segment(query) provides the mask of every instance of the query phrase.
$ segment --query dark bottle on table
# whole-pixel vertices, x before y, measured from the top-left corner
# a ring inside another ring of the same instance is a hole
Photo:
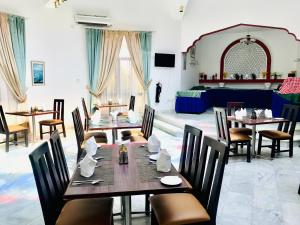
[[[128,154],[126,146],[123,144],[120,146],[119,153],[119,164],[128,164]]]
[[[257,119],[257,116],[255,110],[253,108],[250,119]]]

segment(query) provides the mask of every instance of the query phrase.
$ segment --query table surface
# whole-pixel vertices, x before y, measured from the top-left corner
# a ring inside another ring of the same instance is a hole
[[[101,167],[109,166],[113,166],[113,184],[109,185],[100,184],[96,185],[74,186],[72,185],[72,181],[74,178],[74,174],[72,177],[69,185],[63,197],[67,199],[83,198],[87,198],[109,196],[124,196],[142,194],[155,194],[162,193],[181,192],[192,188],[190,184],[177,172],[175,173],[182,178],[183,182],[178,186],[169,187],[164,185],[160,183],[160,180],[155,178],[155,177],[148,181],[141,181],[139,177],[138,163],[145,163],[145,167],[149,165],[148,161],[147,156],[142,154],[143,158],[136,158],[134,151],[145,151],[143,147],[140,146],[140,144],[131,143],[128,147],[128,155],[129,163],[121,166],[118,162],[119,152],[119,147],[116,145],[111,145],[103,146],[103,149],[100,151],[112,151],[111,161],[101,161],[102,166],[95,169],[101,169]],[[88,179],[93,179],[93,175],[92,177]],[[80,170],[77,167],[76,170]]]
[[[133,123],[129,123],[128,119],[127,117],[121,118],[123,117],[117,117],[119,118],[115,121],[113,121],[109,118],[105,118],[101,120],[98,124],[93,124],[91,121],[89,125],[89,130],[99,130],[118,129],[128,129],[141,128],[142,126],[141,122]]]
[[[242,119],[236,119],[235,116],[228,116],[228,120],[231,121],[236,121],[242,123],[246,125],[251,125],[268,124],[284,122],[288,122],[288,120],[283,118],[263,118],[251,119],[247,117],[245,117]]]
[[[129,105],[125,104],[121,104],[117,103],[110,104],[106,103],[108,104],[102,104],[100,105],[96,104],[94,105],[98,108],[113,107],[125,107]]]
[[[44,110],[40,111],[32,111],[34,112],[28,111],[23,111],[11,112],[7,112],[5,113],[9,115],[24,116],[33,116],[42,115],[51,114],[58,113],[57,111],[49,110]]]

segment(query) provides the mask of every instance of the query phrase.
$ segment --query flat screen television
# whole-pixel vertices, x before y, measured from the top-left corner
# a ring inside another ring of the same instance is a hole
[[[155,67],[174,67],[175,65],[175,54],[156,53],[155,54]]]

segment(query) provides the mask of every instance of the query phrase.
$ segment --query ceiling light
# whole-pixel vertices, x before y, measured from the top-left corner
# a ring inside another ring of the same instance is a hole
[[[246,35],[246,37],[241,39],[240,42],[241,43],[243,43],[247,45],[251,44],[256,42],[256,39],[252,38],[251,37],[250,35]]]

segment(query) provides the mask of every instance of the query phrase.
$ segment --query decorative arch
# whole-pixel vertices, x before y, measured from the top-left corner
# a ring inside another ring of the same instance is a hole
[[[264,43],[259,40],[256,39],[255,43],[259,45],[264,51],[266,55],[267,61],[266,59],[267,63],[266,74],[266,79],[268,80],[270,79],[271,69],[271,56],[270,52],[268,48]],[[221,55],[220,68],[220,80],[223,80],[224,68],[224,63],[225,57],[229,50],[235,46],[236,44],[240,43],[240,40],[244,38],[241,38],[234,41],[227,46],[223,52],[222,57]]]

